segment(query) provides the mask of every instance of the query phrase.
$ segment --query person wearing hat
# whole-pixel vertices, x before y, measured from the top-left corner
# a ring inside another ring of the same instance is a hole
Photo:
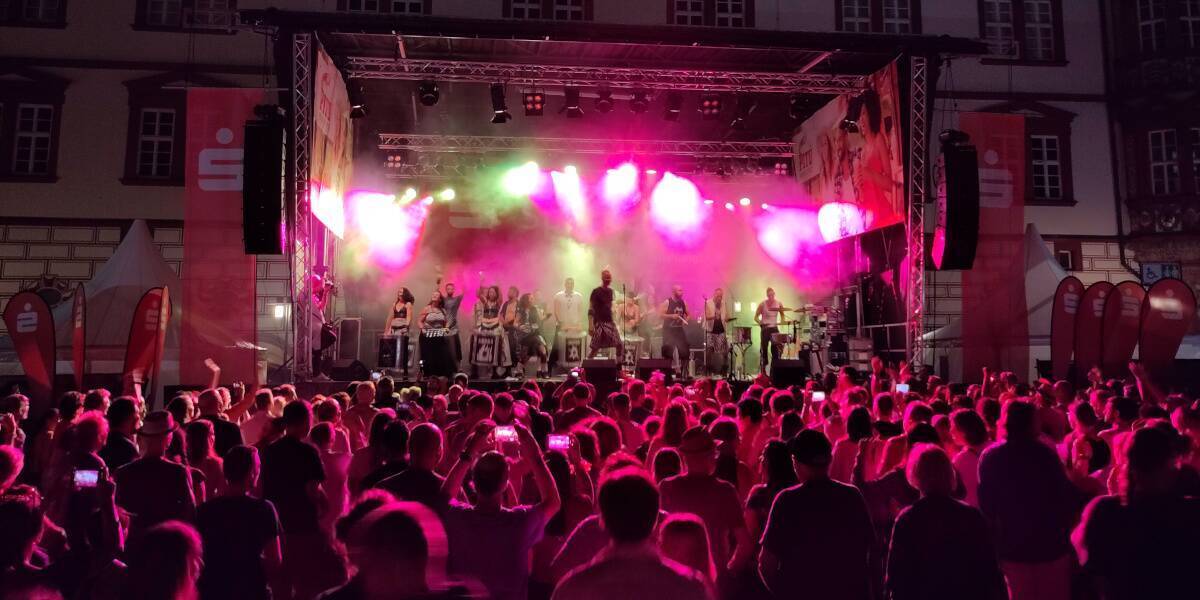
[[[131,515],[130,536],[133,537],[153,526],[168,520],[179,520],[190,521],[194,518],[196,506],[188,467],[165,459],[165,453],[178,427],[172,415],[168,411],[161,410],[148,413],[137,433],[143,456],[116,470],[117,504]]]
[[[772,505],[763,535],[759,560],[759,572],[763,582],[775,597],[804,597],[834,600],[864,600],[870,597],[868,581],[868,555],[874,539],[874,531],[863,495],[854,487],[837,482],[828,477],[832,456],[832,445],[822,431],[804,428],[789,443],[799,484],[780,492]]]
[[[736,487],[716,477],[717,445],[710,433],[701,425],[686,430],[677,449],[682,457],[684,465],[684,473],[663,480],[660,485],[663,509],[670,513],[693,513],[705,523],[712,546],[712,556],[720,574],[725,571],[737,571],[748,564],[753,546],[744,518]],[[731,547],[730,538],[736,541],[736,546]]]

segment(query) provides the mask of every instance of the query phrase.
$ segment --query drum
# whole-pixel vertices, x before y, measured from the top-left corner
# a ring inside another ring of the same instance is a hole
[[[628,369],[635,369],[638,358],[642,356],[645,340],[641,336],[633,335],[627,335],[623,341],[624,347],[623,366]]]
[[[394,369],[401,368],[401,344],[407,345],[407,336],[402,336],[380,335],[378,342],[378,359],[377,366],[381,369]]]
[[[773,333],[771,337],[771,343],[778,345],[784,345],[792,343],[793,339],[793,335],[786,333]]]
[[[562,358],[563,356],[562,365],[568,368],[572,368],[581,366],[585,353],[585,344],[586,336],[583,332],[562,333],[562,341],[563,347]]]
[[[733,342],[735,345],[740,344],[753,345],[752,328],[747,326],[735,326],[733,329]]]
[[[431,338],[440,338],[449,337],[451,331],[447,328],[439,328],[437,329],[422,329],[420,334],[424,337]]]
[[[496,367],[499,363],[501,344],[500,336],[495,333],[490,333],[476,332],[471,336],[470,347],[470,361],[472,365],[479,366]]]

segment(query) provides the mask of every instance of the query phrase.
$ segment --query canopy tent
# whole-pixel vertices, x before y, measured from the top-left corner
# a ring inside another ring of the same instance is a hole
[[[1026,226],[1024,245],[1026,309],[1025,313],[1028,323],[1030,354],[1031,359],[1048,359],[1051,316],[1054,296],[1058,283],[1068,275],[1051,253],[1036,226],[1031,223]],[[961,319],[922,336],[927,346],[924,363],[937,366],[940,357],[948,357],[950,380],[961,381],[963,376],[961,348],[962,340],[962,322]]]

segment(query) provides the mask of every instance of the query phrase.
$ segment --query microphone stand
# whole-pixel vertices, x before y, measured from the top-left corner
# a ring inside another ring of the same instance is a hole
[[[707,374],[709,369],[708,356],[708,346],[709,328],[707,316],[707,296],[702,294],[702,313],[700,321],[702,326],[702,343],[703,353],[702,364],[704,372]]]
[[[624,281],[621,286],[622,290],[622,304],[617,317],[621,319],[622,323],[621,328],[621,338],[618,342],[620,350],[617,357],[617,363],[618,370],[623,369],[624,365],[625,340],[628,336],[628,330],[625,312],[625,307],[628,301],[626,293],[626,286]]]

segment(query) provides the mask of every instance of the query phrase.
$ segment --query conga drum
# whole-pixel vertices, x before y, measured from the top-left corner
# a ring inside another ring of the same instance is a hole
[[[635,369],[637,364],[637,360],[642,356],[643,348],[645,341],[641,336],[633,335],[628,335],[623,338],[624,352],[622,366],[631,371]]]
[[[471,336],[470,345],[470,361],[473,366],[494,367],[498,365],[501,345],[499,333],[477,332]]]
[[[584,358],[586,349],[586,335],[581,332],[563,333],[563,358],[562,362],[563,366],[570,369],[580,367]]]

